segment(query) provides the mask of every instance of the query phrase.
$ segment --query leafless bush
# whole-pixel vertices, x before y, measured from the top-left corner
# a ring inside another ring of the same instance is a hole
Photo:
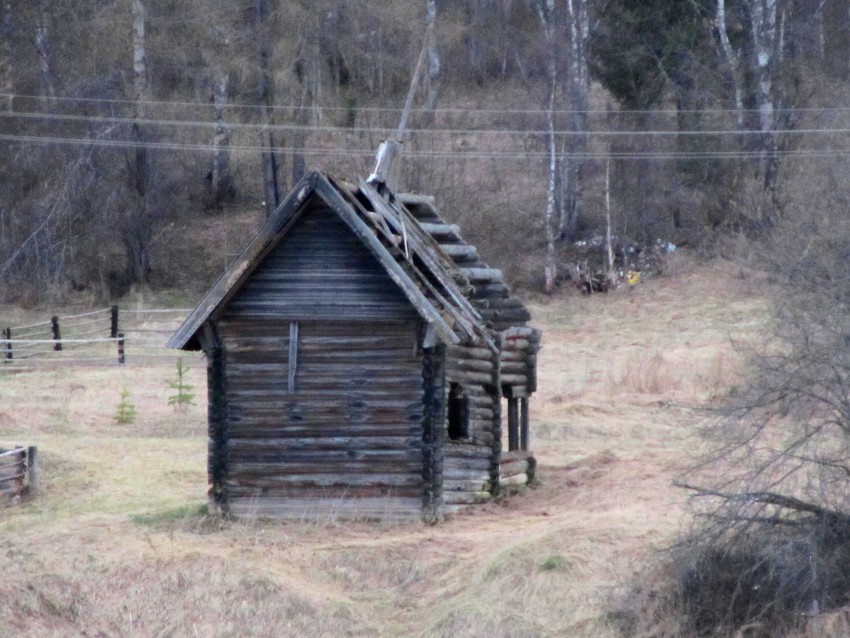
[[[816,191],[830,192],[813,179],[805,206],[797,204],[761,243],[751,243],[754,261],[768,271],[774,288],[772,321],[761,343],[745,347],[750,364],[746,383],[731,389],[720,405],[713,406],[706,434],[717,445],[680,486],[693,492],[694,524],[685,541],[673,550],[655,571],[655,585],[636,593],[628,621],[633,630],[660,636],[779,635],[805,626],[811,616],[848,604],[850,581],[850,381],[850,284],[846,271],[850,250],[850,223],[842,210]]]

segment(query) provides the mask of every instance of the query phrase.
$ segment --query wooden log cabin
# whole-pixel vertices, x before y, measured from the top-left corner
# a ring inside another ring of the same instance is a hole
[[[507,287],[500,271],[489,267],[454,226],[443,219],[430,196],[398,195],[369,182],[347,183],[314,171],[302,180],[169,340],[170,348],[205,351],[208,369],[209,477],[211,503],[217,510],[234,515],[297,519],[321,517],[437,520],[447,513],[488,500],[506,486],[529,482],[536,467],[530,449],[528,400],[536,388],[536,357],[542,333],[526,325],[530,313]]]

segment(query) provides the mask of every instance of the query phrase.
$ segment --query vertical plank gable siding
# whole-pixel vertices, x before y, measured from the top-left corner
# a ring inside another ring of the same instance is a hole
[[[303,214],[281,244],[269,254],[227,307],[226,312],[229,317],[243,316],[287,318],[298,320],[334,318],[361,320],[415,319],[416,313],[404,295],[390,279],[383,268],[341,220],[318,199],[314,206]]]
[[[422,357],[417,347],[418,315],[372,256],[331,212],[316,208],[306,213],[280,246],[271,252],[216,322],[224,347],[227,382],[227,494],[229,510],[236,515],[299,517],[350,515],[417,519],[422,513],[422,441],[423,395]],[[294,392],[289,391],[290,324],[298,320]]]

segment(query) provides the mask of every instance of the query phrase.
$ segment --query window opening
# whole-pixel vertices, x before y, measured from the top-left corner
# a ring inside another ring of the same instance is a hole
[[[448,401],[448,435],[450,440],[464,440],[469,438],[469,422],[468,397],[465,396],[461,385],[456,383],[451,383]]]

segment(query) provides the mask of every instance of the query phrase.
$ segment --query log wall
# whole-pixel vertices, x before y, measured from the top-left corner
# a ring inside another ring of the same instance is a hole
[[[443,454],[443,499],[445,511],[451,512],[465,505],[489,500],[493,487],[494,448],[498,442],[498,433],[494,432],[494,415],[499,408],[498,395],[494,394],[495,388],[496,360],[492,351],[486,348],[463,346],[453,346],[446,351],[446,375],[447,389],[453,382],[461,385],[466,402],[467,437],[459,440],[450,440],[446,437]]]
[[[229,511],[237,515],[296,518],[319,516],[353,515],[386,519],[420,517],[422,510],[423,476],[423,402],[422,357],[416,350],[417,328],[416,324],[299,322],[295,392],[289,393],[287,386],[290,329],[286,322],[224,320],[218,323],[224,345],[227,397],[226,492]]]

